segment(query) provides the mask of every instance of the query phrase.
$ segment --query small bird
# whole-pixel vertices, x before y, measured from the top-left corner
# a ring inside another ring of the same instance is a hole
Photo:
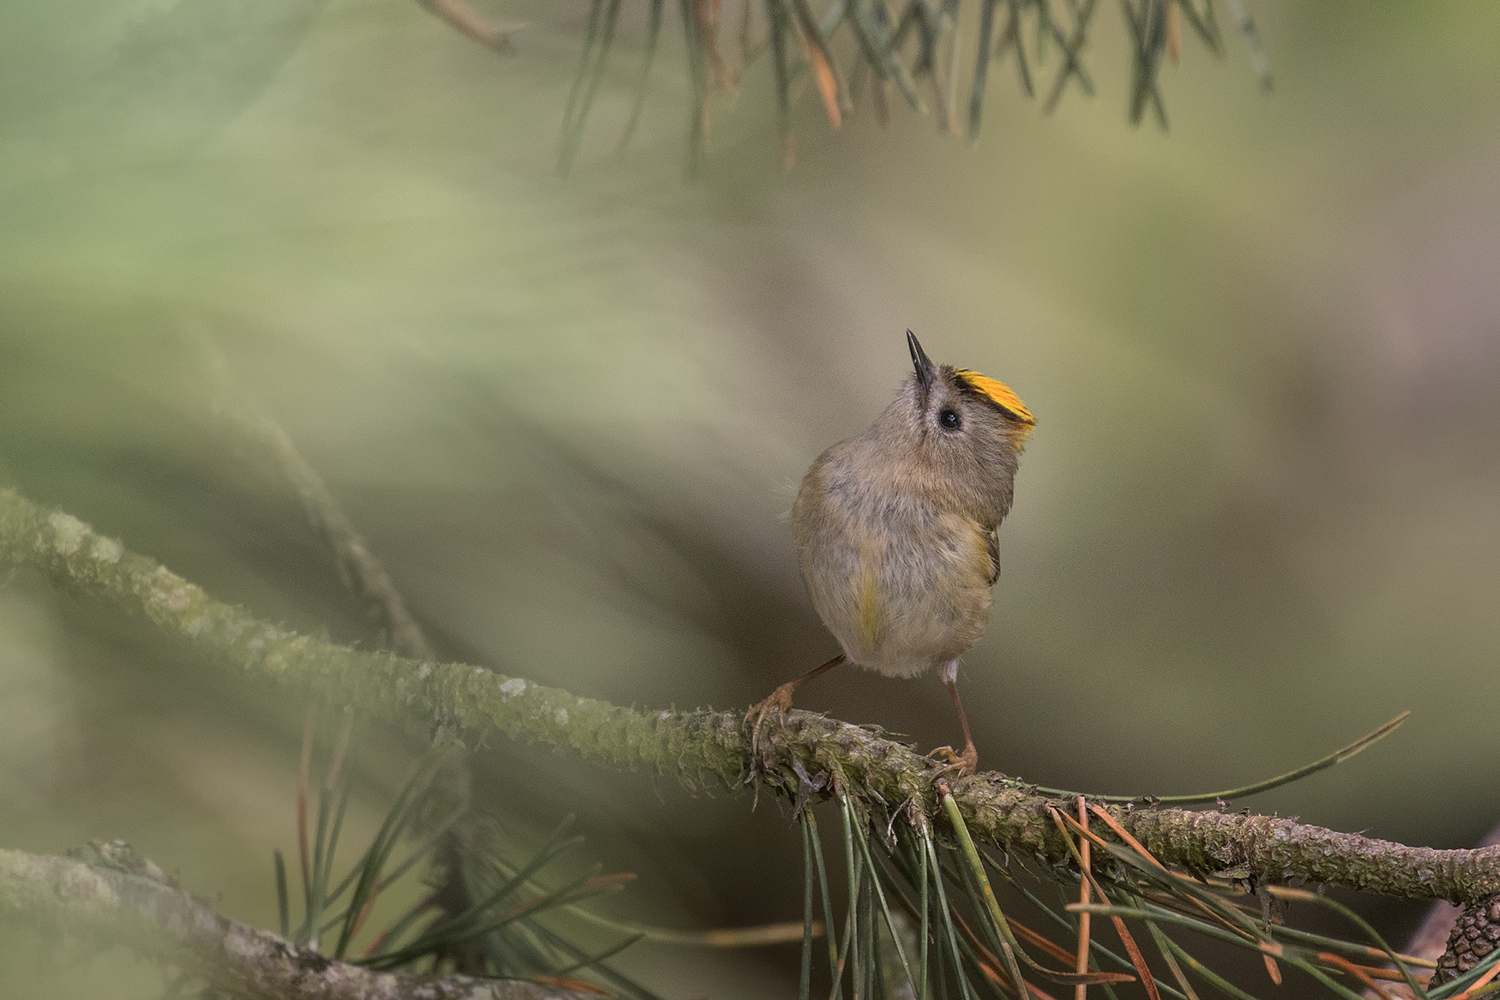
[[[986,627],[999,570],[997,529],[1012,506],[1014,478],[1024,444],[1036,419],[1010,388],[975,371],[932,363],[912,331],[906,333],[914,370],[896,397],[866,430],[825,450],[806,472],[790,515],[802,574],[815,609],[844,652],[800,677],[783,684],[746,714],[754,720],[752,747],[757,746],[761,723],[772,710],[783,719],[798,686],[846,661],[888,676],[913,677],[936,667],[950,694],[964,732],[964,751],[943,747],[930,754],[947,758],[942,773],[962,778],[977,770],[977,753],[956,686],[959,656],[975,644]]]

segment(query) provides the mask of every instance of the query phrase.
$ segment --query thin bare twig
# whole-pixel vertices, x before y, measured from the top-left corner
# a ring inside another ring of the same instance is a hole
[[[433,651],[422,629],[408,611],[403,598],[364,537],[356,529],[317,471],[305,460],[289,436],[275,420],[236,390],[227,363],[207,333],[198,330],[208,372],[217,384],[219,412],[235,425],[245,439],[261,449],[278,473],[297,495],[311,524],[323,535],[333,551],[342,580],[355,594],[365,599],[389,633],[393,649],[414,658],[432,657]]]
[[[526,23],[497,23],[491,21],[463,0],[416,0],[421,6],[466,36],[497,53],[504,55],[514,55],[516,51],[512,38],[514,34],[526,27]]]

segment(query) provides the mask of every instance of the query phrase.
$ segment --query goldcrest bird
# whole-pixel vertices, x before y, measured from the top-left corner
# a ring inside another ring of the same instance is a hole
[[[936,667],[949,691],[963,730],[964,750],[956,755],[949,746],[932,752],[947,757],[943,773],[964,777],[977,769],[977,753],[956,686],[959,657],[976,643],[986,626],[992,602],[991,588],[999,576],[998,527],[1011,508],[1017,462],[1036,420],[1012,389],[975,371],[932,363],[910,330],[906,337],[914,369],[895,400],[861,433],[823,451],[805,475],[790,515],[802,574],[815,609],[844,653],[778,688],[746,714],[754,721],[753,747],[765,716],[773,710],[783,718],[799,685],[846,661],[888,676],[914,677]]]

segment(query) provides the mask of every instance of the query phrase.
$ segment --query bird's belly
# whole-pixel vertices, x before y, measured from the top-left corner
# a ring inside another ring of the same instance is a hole
[[[991,604],[987,548],[978,525],[961,516],[930,513],[894,526],[887,522],[879,532],[861,530],[859,521],[816,532],[800,540],[802,568],[814,606],[852,662],[889,676],[914,676],[959,656],[977,641],[986,625]]]

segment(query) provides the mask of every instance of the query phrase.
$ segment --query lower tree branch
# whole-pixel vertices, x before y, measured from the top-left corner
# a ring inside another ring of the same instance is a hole
[[[442,736],[495,728],[513,738],[543,743],[558,752],[605,764],[674,773],[692,788],[706,777],[739,788],[757,768],[767,783],[792,797],[826,792],[832,785],[893,810],[905,808],[921,821],[933,814],[932,762],[874,730],[803,712],[792,712],[787,727],[771,726],[763,761],[753,761],[739,712],[653,711],[622,707],[475,667],[361,651],[291,632],[212,599],[201,588],[64,513],[46,511],[9,490],[0,490],[0,561],[33,568],[72,593],[103,600],[150,621],[226,668],[303,689],[378,717],[428,720]],[[1294,880],[1343,886],[1395,896],[1473,901],[1500,892],[1500,848],[1441,850],[1405,846],[1273,817],[1143,806],[1110,808],[1121,824],[1163,863],[1268,882]],[[1069,857],[1047,809],[1067,806],[1012,778],[985,772],[958,783],[953,792],[972,834],[1004,850],[1034,852],[1059,862]]]
[[[578,1000],[581,994],[529,982],[398,972],[379,973],[297,948],[285,939],[223,916],[163,879],[159,869],[120,841],[85,848],[85,860],[35,855],[0,848],[0,917],[18,919],[52,939],[58,930],[86,938],[92,943],[123,944],[208,982],[215,994],[235,998],[283,998],[287,1000],[565,1000]]]

